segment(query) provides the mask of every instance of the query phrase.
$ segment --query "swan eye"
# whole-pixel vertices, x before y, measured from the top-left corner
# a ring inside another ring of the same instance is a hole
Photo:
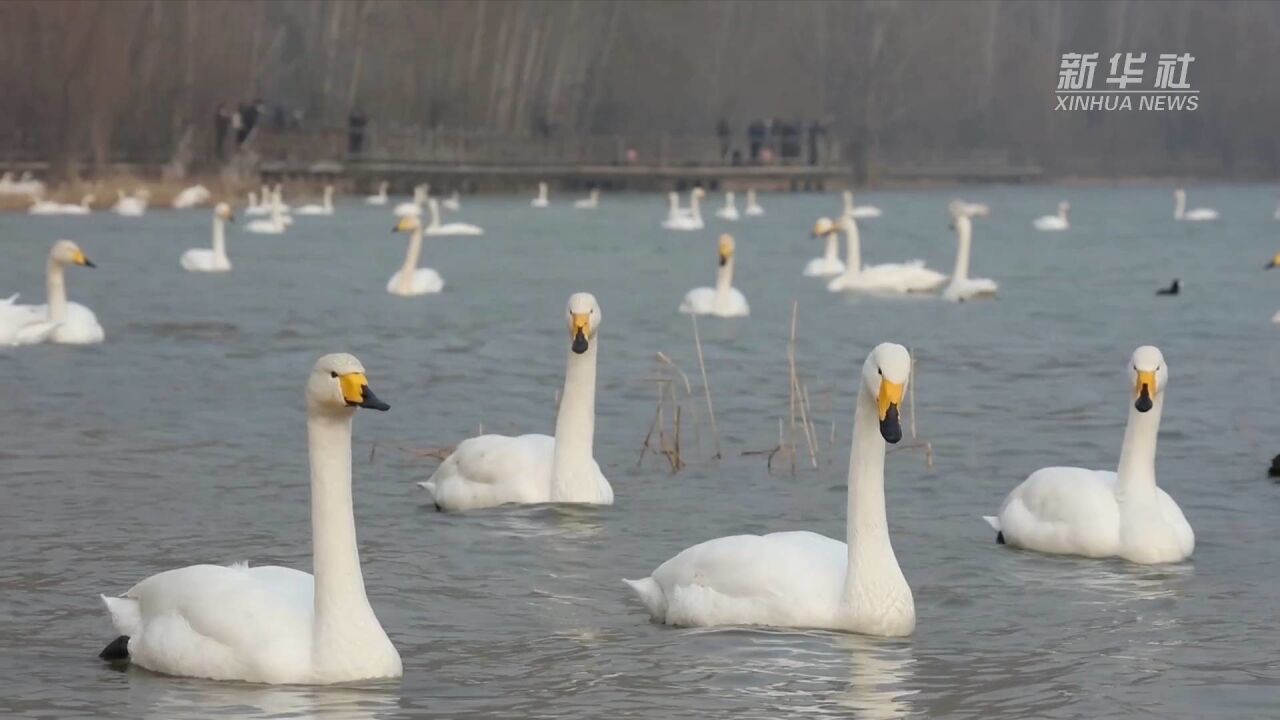
[[[883,374],[882,369],[878,368],[877,367],[877,372],[879,376],[883,377]]]
[[[339,377],[338,373],[334,372],[331,371],[331,377],[336,379],[337,378]]]

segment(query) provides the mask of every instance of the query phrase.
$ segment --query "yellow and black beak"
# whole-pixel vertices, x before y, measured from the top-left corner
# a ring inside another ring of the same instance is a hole
[[[1272,269],[1280,266],[1280,253],[1277,253],[1268,263],[1265,267],[1265,269]]]
[[[410,232],[414,229],[416,222],[411,216],[405,216],[407,217],[402,217],[392,229],[391,233]]]
[[[1153,405],[1152,399],[1157,390],[1157,384],[1155,373],[1151,371],[1138,371],[1138,376],[1134,390],[1136,399],[1134,405],[1135,409],[1144,413],[1152,409]]]
[[[379,399],[370,389],[365,375],[359,372],[343,374],[339,378],[342,393],[347,405],[351,407],[358,407],[383,411],[389,410],[389,405]]]
[[[572,343],[571,348],[574,353],[579,354],[583,354],[589,349],[590,321],[589,313],[571,313],[571,329]]]
[[[889,443],[896,443],[902,438],[902,432],[899,415],[899,410],[905,385],[891,382],[886,379],[882,378],[878,398],[878,415],[882,437]]]
[[[73,262],[77,265],[93,268],[97,266],[93,262],[88,259],[82,251],[77,250],[73,258]]]

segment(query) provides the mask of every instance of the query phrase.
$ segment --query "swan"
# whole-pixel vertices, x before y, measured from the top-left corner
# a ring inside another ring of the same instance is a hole
[[[594,296],[581,291],[570,296],[566,311],[570,342],[565,379],[553,437],[537,434],[517,436],[483,435],[462,441],[426,482],[419,484],[431,494],[438,509],[453,511],[490,507],[504,504],[569,503],[612,505],[614,497],[612,489],[593,456],[598,333],[603,315]]]
[[[1276,207],[1273,213],[1273,219],[1280,220],[1280,202],[1278,202]]]
[[[435,198],[429,198],[427,202],[430,215],[430,222],[425,231],[427,235],[444,236],[454,236],[463,235],[472,236],[483,235],[484,231],[481,227],[473,224],[459,222],[443,224],[441,223],[438,203]]]
[[[684,231],[694,231],[703,229],[704,225],[700,210],[700,199],[705,196],[705,192],[699,187],[695,187],[690,194],[690,208],[686,211],[674,205],[673,209],[680,211],[678,215],[673,216],[669,214],[667,219],[661,224],[664,229]]]
[[[211,194],[209,190],[202,185],[196,185],[184,189],[176,195],[172,202],[172,207],[176,209],[184,209],[191,208],[206,202],[211,198]]]
[[[626,581],[655,621],[680,626],[761,625],[780,627],[831,629],[880,636],[908,636],[915,630],[915,613],[912,592],[896,560],[887,526],[884,487],[885,443],[897,443],[902,437],[899,415],[904,389],[911,372],[911,358],[905,347],[885,342],[870,352],[861,371],[847,481],[847,543],[806,531],[721,537],[687,548],[658,567],[649,578]]]
[[[1165,563],[1182,561],[1194,551],[1194,533],[1176,502],[1156,484],[1154,464],[1158,432],[1169,374],[1162,353],[1154,346],[1143,346],[1134,351],[1128,370],[1132,403],[1116,472],[1091,470],[1075,467],[1046,467],[1033,473],[1006,497],[997,516],[983,518],[997,531],[997,542],[1040,552],[1091,557],[1118,557],[1137,563]]]
[[[50,200],[44,200],[33,197],[33,203],[28,209],[28,214],[39,215],[86,215],[91,213],[91,204],[95,199],[95,195],[89,194],[83,197],[79,204],[65,204]]]
[[[393,209],[393,213],[398,217],[404,217],[409,216],[416,217],[420,217],[423,205],[429,196],[426,186],[422,185],[414,186],[413,198],[411,201],[400,203]]]
[[[455,189],[448,198],[444,199],[441,203],[442,208],[452,212],[460,210],[460,193]]]
[[[186,250],[179,261],[183,269],[193,272],[228,272],[233,268],[226,254],[225,241],[225,223],[235,221],[230,206],[225,203],[219,203],[214,209],[212,224],[212,248],[195,248]]]
[[[352,503],[351,433],[356,408],[389,410],[370,390],[361,361],[348,354],[328,354],[317,361],[306,384],[308,454],[310,462],[313,574],[279,566],[193,565],[156,574],[138,583],[119,597],[101,597],[120,636],[99,655],[105,660],[123,660],[166,675],[277,684],[326,684],[402,676],[402,662],[368,602],[361,570]]]
[[[243,212],[247,216],[260,216],[270,214],[270,204],[267,200],[268,196],[264,194],[262,203],[259,203],[257,193],[250,191],[248,193],[248,205]]]
[[[842,215],[856,219],[867,219],[878,218],[882,216],[882,212],[878,207],[872,206],[855,206],[853,192],[846,189],[843,193],[844,207]]]
[[[19,180],[14,180],[12,172],[5,172],[0,178],[0,195],[25,195],[44,196],[46,189],[45,184],[37,179],[29,172],[24,172]]]
[[[308,204],[297,208],[294,212],[299,215],[333,215],[334,211],[332,200],[334,189],[333,185],[326,185],[323,192],[323,197],[322,204]]]
[[[1058,204],[1057,214],[1038,217],[1033,221],[1033,225],[1036,230],[1043,231],[1064,231],[1069,229],[1068,215],[1070,207],[1069,203],[1063,201]]]
[[[384,206],[388,203],[388,195],[389,183],[385,181],[379,182],[379,191],[374,195],[365,197],[365,203],[369,205]]]
[[[689,210],[685,209],[680,206],[679,195],[677,192],[670,192],[666,195],[668,196],[669,206],[667,218],[667,222],[673,221],[679,218],[689,214]]]
[[[439,293],[443,289],[444,283],[438,272],[430,268],[421,268],[417,266],[421,251],[423,235],[423,228],[418,218],[410,216],[401,217],[392,233],[410,233],[411,236],[402,268],[390,277],[387,287],[387,292],[395,295],[406,296]]]
[[[291,208],[283,201],[282,185],[277,182],[272,191],[272,210],[271,214],[273,218],[278,215],[280,225],[287,227],[293,223],[293,219],[291,215]]]
[[[92,211],[92,204],[96,199],[95,195],[86,193],[78,204],[64,204],[61,209],[61,214],[68,215],[89,215]]]
[[[118,200],[112,209],[117,215],[128,217],[140,217],[145,214],[147,207],[147,200],[149,193],[145,189],[137,191],[133,196],[127,196],[122,189],[117,189]]]
[[[982,278],[972,278],[968,277],[972,238],[971,216],[987,214],[985,206],[954,201],[949,207],[954,219],[952,225],[957,234],[957,251],[955,267],[951,280],[942,294],[943,298],[951,301],[960,302],[970,299],[994,296],[999,288],[993,280]]]
[[[744,212],[746,216],[763,216],[765,213],[763,208],[759,205],[755,189],[748,189],[746,204]]]
[[[744,317],[749,315],[749,306],[743,294],[732,285],[736,244],[732,236],[724,233],[718,239],[718,263],[716,288],[703,287],[692,289],[685,296],[679,307],[679,312],[696,315],[713,315],[721,317]]]
[[[1186,191],[1180,188],[1174,191],[1175,199],[1175,210],[1174,214],[1175,220],[1182,221],[1211,221],[1219,219],[1219,215],[1216,210],[1209,208],[1198,208],[1186,210]]]
[[[599,205],[600,190],[594,187],[590,192],[587,198],[580,199],[574,202],[574,207],[578,209],[596,209]]]
[[[546,208],[549,206],[548,191],[547,183],[543,182],[538,182],[538,194],[531,202],[531,206],[535,208]]]
[[[724,198],[724,206],[716,211],[716,216],[722,219],[732,221],[736,221],[740,219],[740,215],[736,206],[735,194],[731,191],[726,191]]]
[[[823,256],[810,260],[806,265],[803,271],[803,276],[814,277],[830,277],[843,274],[845,270],[845,263],[839,259],[838,253],[839,247],[839,234],[837,229],[830,219],[824,217],[818,220],[811,234],[815,238],[825,238],[825,251]]]
[[[847,214],[839,220],[847,236],[847,256],[844,272],[829,282],[828,290],[833,292],[854,291],[902,294],[916,292],[931,292],[941,287],[947,280],[946,276],[924,266],[923,260],[913,260],[902,263],[891,263],[876,265],[861,265],[860,238],[856,220]],[[828,219],[822,217],[815,226],[814,235],[835,234],[839,228]]]
[[[68,265],[96,267],[85,255],[76,243],[70,240],[59,240],[52,245],[46,269],[47,305],[18,305],[16,295],[0,303],[0,345],[26,345],[47,342],[66,344],[95,344],[104,341],[105,334],[93,311],[81,304],[68,301],[64,273]]]
[[[268,218],[260,218],[250,221],[245,227],[246,231],[257,234],[273,234],[271,235],[283,234],[287,228],[284,215],[281,209],[280,205],[272,203],[270,215]]]

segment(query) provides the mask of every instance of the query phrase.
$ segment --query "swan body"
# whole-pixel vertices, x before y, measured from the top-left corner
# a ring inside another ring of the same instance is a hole
[[[667,218],[662,224],[663,229],[683,231],[694,231],[704,229],[704,224],[700,209],[700,200],[705,194],[699,186],[690,192],[690,206],[687,211],[683,210],[675,205],[669,213]]]
[[[826,218],[819,218],[811,235],[816,238],[821,237],[825,242],[824,256],[810,260],[806,265],[803,271],[803,275],[809,277],[831,277],[841,275],[845,272],[846,265],[839,257],[839,234],[830,220]]]
[[[423,205],[429,197],[426,187],[422,185],[414,187],[413,199],[411,201],[398,204],[392,211],[398,217],[420,217],[423,209]]]
[[[95,344],[104,341],[105,333],[92,310],[83,305],[67,300],[64,270],[68,266],[96,267],[76,244],[69,240],[59,240],[52,246],[46,268],[46,282],[47,302],[43,305],[19,305],[16,295],[0,302],[0,345],[29,345],[50,342],[64,344]]]
[[[423,239],[423,229],[419,219],[412,216],[405,216],[399,220],[392,232],[410,233],[410,240],[402,268],[393,274],[387,283],[387,293],[407,297],[441,292],[445,282],[436,270],[429,268],[418,268]]]
[[[233,268],[226,254],[225,243],[225,223],[235,220],[228,204],[221,203],[214,209],[212,225],[212,248],[190,248],[180,257],[180,264],[183,269],[193,272],[228,272]]]
[[[450,196],[441,202],[442,208],[452,212],[460,211],[460,193],[455,189]]]
[[[1213,221],[1219,219],[1219,214],[1216,210],[1209,208],[1202,208],[1186,209],[1186,191],[1180,188],[1174,191],[1175,199],[1175,210],[1174,214],[1175,220],[1193,222]]]
[[[369,205],[380,206],[385,206],[388,202],[388,195],[389,183],[383,181],[379,183],[379,189],[377,193],[365,198],[365,203]]]
[[[248,194],[248,205],[245,209],[243,214],[247,216],[262,216],[270,214],[271,209],[270,204],[267,200],[268,196],[264,193],[262,203],[259,203],[257,193],[250,191]]]
[[[44,183],[35,179],[30,172],[24,172],[19,180],[14,180],[12,172],[5,172],[0,178],[0,195],[23,195],[41,197],[46,193],[46,187]]]
[[[538,182],[538,194],[531,202],[531,206],[535,208],[545,208],[549,207],[548,187],[546,182]]]
[[[696,315],[712,315],[720,317],[744,317],[749,315],[749,306],[743,294],[732,285],[736,251],[736,243],[730,235],[724,234],[719,237],[718,245],[719,267],[717,271],[717,282],[715,288],[703,287],[692,289],[684,297],[679,307],[679,312]]]
[[[402,662],[368,602],[361,570],[352,506],[351,429],[356,408],[389,409],[369,389],[362,364],[349,354],[322,356],[311,373],[307,386],[307,430],[311,472],[311,505],[314,576],[291,568],[196,565],[151,575],[118,597],[103,597],[116,631],[125,637],[126,656],[133,664],[168,675],[277,684],[326,684],[402,676]]]
[[[843,216],[855,219],[870,219],[882,217],[882,212],[878,207],[872,206],[855,206],[854,201],[853,192],[847,190],[842,193],[844,203]]]
[[[903,263],[889,263],[877,265],[862,265],[860,251],[860,237],[856,220],[848,214],[840,219],[839,225],[826,218],[822,218],[815,224],[814,235],[831,239],[837,237],[841,227],[845,230],[847,237],[847,254],[843,272],[828,283],[828,290],[834,292],[858,291],[876,293],[903,294],[917,292],[932,292],[941,287],[947,280],[945,276],[924,266],[923,260],[914,260]]]
[[[599,189],[593,188],[590,192],[587,198],[580,199],[574,202],[574,207],[578,209],[598,209],[600,193]]]
[[[245,228],[247,232],[258,234],[264,234],[275,235],[282,234],[286,231],[287,227],[283,213],[278,205],[272,205],[269,218],[258,218],[253,220],[246,224]]]
[[[331,216],[334,212],[332,201],[334,189],[333,185],[329,185],[324,188],[322,204],[310,204],[299,207],[294,212],[299,215],[318,215]]]
[[[957,201],[951,204],[950,208],[953,218],[953,225],[957,234],[957,252],[955,269],[949,283],[943,292],[943,299],[955,302],[994,296],[998,290],[997,284],[992,280],[983,278],[970,278],[968,274],[972,240],[972,215],[986,215],[985,206],[969,204]]]
[[[537,435],[506,436],[484,435],[462,441],[422,486],[430,493],[439,509],[452,511],[490,507],[504,504],[569,503],[612,505],[614,497],[612,489],[593,456],[596,371],[599,329],[603,315],[593,295],[576,292],[569,300],[567,312],[571,343],[564,385],[555,427],[555,436]]]
[[[748,216],[762,216],[766,213],[758,201],[756,192],[753,188],[748,190],[747,198],[745,207],[744,214]]]
[[[459,222],[451,223],[442,223],[438,204],[436,199],[430,197],[427,201],[431,219],[425,230],[427,235],[442,236],[476,236],[484,234],[483,228],[477,225]]]
[[[911,357],[903,346],[887,343],[873,349],[862,369],[854,421],[854,437],[848,472],[847,543],[806,531],[723,537],[689,547],[658,567],[649,578],[627,582],[655,621],[678,626],[754,625],[829,629],[883,636],[907,636],[915,630],[914,598],[897,562],[888,533],[884,491],[884,463],[886,443],[900,441],[899,407],[911,370]]]
[[[79,204],[66,204],[53,201],[36,199],[28,210],[28,214],[39,215],[86,215],[91,213],[91,205],[95,198],[92,194],[84,196]]]
[[[184,189],[176,195],[172,202],[172,207],[176,209],[186,209],[191,208],[209,201],[211,194],[209,190],[202,185],[196,185]]]
[[[117,190],[118,198],[116,203],[112,209],[117,215],[127,217],[140,217],[145,214],[147,207],[147,190],[140,190],[132,196],[128,196],[124,194],[123,190]]]
[[[731,221],[736,221],[740,219],[740,215],[736,205],[735,194],[731,191],[725,192],[725,201],[724,206],[717,210],[716,214],[719,218]]]
[[[999,534],[997,540],[1013,546],[1046,553],[1093,557],[1120,557],[1136,563],[1174,563],[1189,557],[1194,549],[1194,533],[1176,502],[1156,484],[1154,459],[1168,373],[1162,354],[1156,347],[1144,346],[1134,351],[1129,372],[1133,399],[1117,471],[1097,471],[1074,467],[1048,467],[1036,471],[1006,497],[997,516],[984,518]]]
[[[1037,218],[1033,222],[1033,226],[1036,230],[1043,231],[1064,231],[1069,229],[1069,223],[1068,216],[1070,205],[1066,201],[1059,203],[1056,215],[1048,215]]]

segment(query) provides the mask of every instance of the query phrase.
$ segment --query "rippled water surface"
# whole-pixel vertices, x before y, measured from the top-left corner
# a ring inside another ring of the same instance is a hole
[[[1271,188],[1193,188],[1191,205],[1217,207],[1225,219],[1213,224],[1174,223],[1169,187],[1087,189],[967,188],[966,198],[990,202],[994,215],[976,222],[973,273],[999,281],[999,300],[955,305],[932,299],[842,298],[799,272],[821,249],[806,234],[813,220],[840,207],[833,195],[761,196],[768,216],[693,233],[661,232],[662,197],[605,197],[599,211],[531,210],[524,198],[467,199],[459,218],[485,226],[485,238],[428,238],[422,261],[445,276],[444,294],[405,300],[383,292],[405,249],[386,211],[343,203],[334,218],[300,218],[282,238],[229,233],[234,273],[204,276],[180,271],[182,249],[208,243],[208,211],[154,211],[141,219],[0,217],[0,295],[43,296],[43,258],[53,238],[76,238],[99,269],[70,271],[70,296],[96,310],[108,340],[95,348],[43,346],[0,351],[0,648],[0,716],[370,718],[498,714],[529,717],[1254,717],[1274,714],[1280,681],[1276,521],[1280,492],[1264,475],[1277,438],[1277,331],[1269,319],[1280,303],[1280,278],[1261,269],[1280,245]],[[315,357],[339,349],[357,353],[391,413],[361,413],[356,422],[356,509],[369,596],[406,664],[402,683],[355,687],[280,688],[176,679],[106,667],[94,657],[113,634],[97,593],[119,593],[149,573],[199,561],[311,565],[302,383]],[[618,579],[641,576],[685,546],[717,535],[807,528],[843,539],[845,476],[856,375],[870,347],[888,339],[915,349],[918,436],[933,443],[933,467],[920,450],[895,449],[887,465],[888,512],[896,553],[917,598],[918,630],[908,641],[759,629],[686,630],[652,625]],[[1156,471],[1198,532],[1193,560],[1173,568],[1043,557],[998,546],[982,520],[1028,472],[1050,463],[1114,467],[1127,414],[1126,360],[1139,343],[1161,345],[1171,370]],[[408,450],[447,447],[477,431],[551,432],[566,353],[563,302],[573,290],[592,290],[603,306],[595,455],[616,489],[617,505],[601,509],[534,507],[441,515],[416,486],[436,464]],[[662,459],[637,460],[654,412],[655,352],[664,351],[700,385],[689,319],[674,313],[683,291],[712,281],[717,230],[738,236],[738,285],[753,306],[749,320],[700,324],[724,457],[714,462],[710,429],[685,427],[683,471],[673,476]],[[949,190],[862,194],[886,213],[863,226],[864,257],[871,262],[919,257],[948,273],[955,253],[944,210]],[[796,354],[818,426],[818,469],[748,452],[773,449],[788,401],[786,345],[793,299],[800,303]],[[1029,223],[1065,198],[1074,204],[1070,233],[1034,233]],[[1179,298],[1155,298],[1154,290],[1177,275],[1186,288]]]

